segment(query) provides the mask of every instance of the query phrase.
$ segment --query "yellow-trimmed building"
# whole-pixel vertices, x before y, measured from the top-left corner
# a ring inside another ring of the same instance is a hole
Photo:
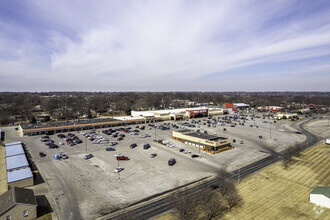
[[[231,144],[228,138],[222,137],[221,137],[214,135],[206,134],[187,129],[183,130],[177,131],[172,131],[172,135],[173,139],[194,147],[198,147],[203,150],[212,153],[217,153],[222,151],[226,149],[232,149]]]

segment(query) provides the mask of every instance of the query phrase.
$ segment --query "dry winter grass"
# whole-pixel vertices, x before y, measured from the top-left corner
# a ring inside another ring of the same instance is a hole
[[[330,215],[330,210],[325,208],[318,207],[309,202],[309,194],[315,186],[321,185],[322,186],[330,185],[330,146],[320,143],[304,151],[299,158],[294,158],[293,162],[289,165],[288,169],[284,169],[281,161],[245,179],[236,185],[238,191],[243,200],[241,207],[235,207],[230,211],[220,218],[230,220],[235,219],[265,219],[269,220],[288,219],[327,219]],[[156,220],[176,219],[176,214],[172,212],[158,218]]]

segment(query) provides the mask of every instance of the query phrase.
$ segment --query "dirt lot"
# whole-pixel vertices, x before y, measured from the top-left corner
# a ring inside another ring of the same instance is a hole
[[[198,129],[207,130],[209,134],[217,133],[218,135],[245,141],[244,144],[234,143],[235,149],[213,155],[203,152],[201,158],[191,158],[189,154],[180,153],[179,148],[189,149],[194,153],[198,153],[198,149],[187,146],[171,139],[171,130],[156,130],[156,139],[165,139],[175,144],[175,148],[169,148],[153,142],[156,129],[140,131],[141,135],[148,133],[153,137],[143,138],[127,134],[123,141],[118,140],[119,144],[115,146],[116,152],[104,150],[110,144],[93,144],[87,140],[87,151],[95,156],[89,160],[82,159],[86,153],[85,137],[77,132],[72,132],[85,142],[75,146],[62,145],[59,149],[49,149],[40,142],[40,136],[20,138],[13,128],[5,128],[7,141],[21,141],[25,143],[46,184],[51,197],[51,202],[60,219],[93,219],[98,216],[109,212],[119,207],[124,206],[142,199],[172,188],[178,184],[184,184],[213,174],[215,169],[225,166],[230,170],[264,157],[288,144],[292,144],[304,140],[304,135],[295,134],[293,129],[289,127],[290,121],[279,121],[275,123],[271,120],[257,119],[255,122],[248,122],[245,126],[227,127],[228,131],[223,134],[223,127],[209,128],[203,125]],[[113,172],[118,165],[114,153],[120,153],[131,158],[129,161],[121,161],[119,165],[126,168],[119,175]],[[54,160],[54,154],[64,152],[70,157],[66,160]],[[167,160],[173,157],[177,159],[177,163],[171,167],[167,165]],[[152,147],[147,150],[142,149],[144,143],[149,143]],[[61,140],[54,135],[50,137],[58,144]],[[137,147],[133,149],[128,148],[131,143],[138,143]],[[45,158],[38,157],[41,151],[47,154]],[[157,153],[158,157],[150,158],[150,153]],[[259,128],[247,126],[250,124],[259,125]],[[103,134],[111,141],[115,139]],[[263,135],[263,139],[258,139],[259,135]]]

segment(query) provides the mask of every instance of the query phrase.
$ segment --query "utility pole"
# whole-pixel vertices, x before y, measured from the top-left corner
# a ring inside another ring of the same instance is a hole
[[[120,182],[120,172],[118,172],[118,182]],[[120,165],[119,167],[119,161],[116,157],[118,164],[117,168],[118,167],[119,169]]]
[[[240,183],[240,169],[239,167],[238,176],[238,183]]]
[[[155,136],[154,141],[156,141],[156,126],[154,127],[155,129]]]
[[[86,153],[87,155],[87,139],[85,135],[85,141]]]

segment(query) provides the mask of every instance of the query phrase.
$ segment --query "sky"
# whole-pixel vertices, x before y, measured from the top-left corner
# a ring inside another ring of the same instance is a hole
[[[330,0],[281,0],[263,1],[241,0],[237,1],[207,0],[138,0],[122,0],[118,1],[104,0],[49,0],[45,1],[35,0],[0,0],[0,91],[29,91],[33,92],[56,91],[232,91],[330,91]]]

